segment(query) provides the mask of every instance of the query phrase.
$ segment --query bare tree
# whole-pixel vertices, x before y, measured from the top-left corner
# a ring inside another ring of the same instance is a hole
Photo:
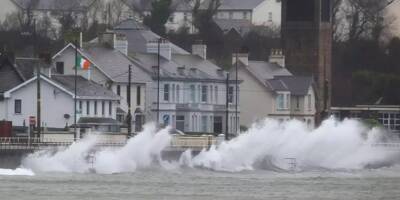
[[[338,40],[339,38],[343,39],[344,38],[350,41],[356,41],[362,38],[368,38],[376,40],[379,40],[382,34],[386,29],[390,28],[390,23],[385,18],[388,6],[396,0],[335,0],[333,9],[334,19],[334,39]]]

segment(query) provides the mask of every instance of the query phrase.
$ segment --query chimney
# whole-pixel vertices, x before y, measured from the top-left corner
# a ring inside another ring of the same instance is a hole
[[[271,53],[269,57],[269,62],[271,63],[275,63],[283,67],[285,67],[285,55],[284,57],[283,53],[281,49],[271,49]]]
[[[126,55],[128,55],[128,42],[126,36],[123,34],[111,32],[104,32],[106,33],[102,33],[99,38],[99,43],[105,45],[106,45],[119,51]]]
[[[128,55],[128,42],[127,37],[123,34],[119,33],[115,33],[117,34],[114,34],[114,43],[113,48],[120,51],[121,52],[126,55]]]
[[[235,64],[236,62],[236,58],[240,61],[246,66],[250,65],[249,64],[249,60],[248,57],[249,57],[248,53],[234,53],[232,56],[232,63]]]
[[[160,45],[160,56],[168,60],[171,60],[172,54],[172,50],[170,42],[167,40],[162,39],[160,40],[158,39],[154,41],[149,41],[146,46],[147,48],[147,53],[151,53],[158,54],[158,45]]]
[[[198,42],[195,43],[197,44],[193,44],[192,47],[192,53],[193,55],[197,55],[201,57],[202,59],[206,60],[207,58],[207,45],[203,44],[202,45],[202,41],[198,41]]]
[[[178,67],[178,74],[182,76],[183,76],[185,72],[185,68],[187,67],[183,66],[180,66],[182,67]]]

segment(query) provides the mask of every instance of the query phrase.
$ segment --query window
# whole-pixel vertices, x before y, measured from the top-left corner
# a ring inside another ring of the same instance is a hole
[[[82,106],[82,101],[79,101],[79,113],[82,114],[82,110],[83,104]]]
[[[233,103],[233,98],[234,100],[233,96],[234,98],[234,87],[232,86],[230,86],[228,90],[228,103]]]
[[[56,62],[56,72],[59,74],[64,74],[64,62]]]
[[[215,116],[214,119],[214,126],[213,124],[214,129],[214,133],[222,133],[222,126],[223,128],[222,123],[222,117],[220,116]]]
[[[182,131],[184,131],[185,117],[182,115],[177,115],[176,118],[176,129]]]
[[[300,97],[298,96],[296,96],[296,109],[300,109]]]
[[[290,94],[286,94],[286,100],[285,98],[286,107],[284,108],[289,109],[290,107]]]
[[[184,21],[186,22],[188,19],[188,13],[185,12],[184,15]]]
[[[136,101],[138,106],[142,105],[141,104],[141,87],[139,86],[137,86],[137,100]]]
[[[171,14],[170,18],[169,16],[169,22],[172,23],[174,22],[174,16],[175,18],[174,14]]]
[[[208,123],[208,117],[206,116],[202,116],[201,118],[202,132],[204,133],[208,132],[208,128],[207,123],[208,125],[207,121]]]
[[[164,87],[164,101],[169,101],[169,92],[170,94],[169,89],[169,84],[165,84]]]
[[[172,84],[172,89],[171,94],[172,98],[172,102],[175,102],[175,84]]]
[[[202,92],[201,99],[203,103],[206,103],[208,98],[208,86],[202,86]]]
[[[394,131],[400,131],[400,113],[396,113],[395,112],[391,113],[381,113],[379,118],[379,122],[380,122],[388,129]]]
[[[201,87],[199,84],[197,88],[198,93],[197,98],[198,96],[198,102],[202,101],[201,100]]]
[[[117,95],[120,96],[121,96],[121,86],[119,85],[117,85]]]
[[[278,110],[282,110],[286,107],[283,106],[285,106],[284,101],[284,94],[278,94],[276,98],[277,108]]]
[[[272,12],[269,12],[268,15],[268,21],[271,22],[272,22],[272,18],[273,18]]]
[[[191,102],[195,102],[195,91],[196,93],[195,89],[195,85],[190,85],[190,92]]]
[[[22,112],[22,100],[18,99],[17,98],[14,102],[14,108],[15,114],[21,114]]]
[[[86,114],[89,115],[90,115],[90,101],[86,101]]]
[[[215,91],[214,89],[215,97],[215,101],[217,105],[218,103],[218,86],[215,86]]]
[[[229,19],[233,19],[233,14],[235,13],[231,12],[229,14]]]
[[[112,101],[109,101],[109,115],[112,116]]]
[[[105,114],[105,101],[102,101],[102,116],[106,115]]]
[[[97,101],[94,101],[94,114],[97,115]]]
[[[178,84],[176,87],[176,100],[178,104],[180,101],[180,87]]]
[[[213,96],[213,86],[210,86],[210,103],[213,103],[213,99],[214,101]]]
[[[247,19],[248,17],[247,12],[243,12],[243,19]]]
[[[312,99],[310,94],[308,95],[307,95],[308,109],[309,110],[313,109],[312,108]]]

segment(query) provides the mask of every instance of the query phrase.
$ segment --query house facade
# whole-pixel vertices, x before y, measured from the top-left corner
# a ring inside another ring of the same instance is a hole
[[[152,81],[149,71],[144,68],[134,60],[127,56],[127,41],[116,34],[112,33],[104,33],[99,38],[98,42],[85,45],[78,50],[78,55],[86,59],[90,62],[90,66],[89,70],[78,70],[78,74],[88,79],[101,85],[105,88],[112,91],[120,97],[117,112],[117,120],[124,124],[128,113],[128,89],[129,75],[128,77],[129,66],[131,66],[132,75],[131,80],[131,112],[133,119],[132,124],[136,131],[140,131],[143,125],[146,121],[151,119],[151,112],[146,110],[147,94],[150,90],[150,84]],[[62,50],[53,57],[53,63],[52,70],[59,74],[74,74],[75,47],[73,44],[69,44]]]
[[[45,30],[49,37],[56,37],[60,35],[61,25],[59,18],[68,13],[75,21],[74,26],[86,26],[94,21],[101,21],[102,19],[101,13],[98,6],[101,0],[71,0],[67,1],[49,0],[2,0],[0,3],[0,21],[3,22],[9,17],[25,19],[29,15],[36,20],[38,28],[42,28],[40,24],[49,24],[49,30]]]
[[[281,23],[281,0],[249,0],[245,1],[241,0],[222,0],[217,12],[214,17],[215,19],[234,20],[247,20],[252,24],[256,26],[266,26],[270,27],[279,28]],[[205,9],[208,8],[210,1],[208,0],[204,0],[202,7]]]
[[[119,131],[119,125],[116,121],[116,115],[117,103],[119,99],[114,93],[105,89],[99,85],[89,81],[79,76],[77,79],[77,108],[77,122],[76,126],[80,128],[81,132],[94,131],[111,132],[115,132]],[[47,128],[68,128],[75,125],[74,122],[74,76],[54,75],[50,77],[41,74],[40,78],[41,100],[41,126]],[[26,127],[29,123],[29,117],[37,117],[37,76],[34,77],[4,92],[4,103],[3,110],[5,114],[4,118],[8,121],[12,121],[13,126],[19,126]],[[92,124],[87,123],[88,119],[90,121],[97,120],[97,122]],[[106,120],[108,123],[104,123]]]
[[[234,55],[233,60],[234,66],[236,66],[236,58],[238,58],[237,69],[238,77],[242,82],[240,88],[239,103],[242,110],[240,121],[240,125],[248,127],[258,121],[268,118],[272,118],[281,121],[286,121],[292,119],[297,119],[307,123],[309,127],[314,127],[315,109],[315,96],[312,84],[312,79],[308,77],[293,76],[284,66],[284,57],[280,51],[273,51],[269,61],[256,61],[248,60],[248,54],[244,54]],[[231,68],[231,78],[235,79],[236,67]]]
[[[234,91],[229,89],[232,102],[231,100],[226,108],[226,94],[227,90],[226,83],[226,72],[206,59],[206,45],[194,45],[192,54],[186,55],[169,54],[170,49],[169,42],[161,43],[161,55],[160,81],[158,86],[158,78],[157,55],[153,50],[157,43],[148,44],[148,53],[139,53],[134,56],[147,67],[152,68],[153,72],[153,91],[151,99],[151,109],[154,115],[153,119],[158,121],[163,124],[170,125],[175,128],[186,133],[219,134],[227,132],[232,135],[237,134],[239,125],[236,124],[235,113]],[[228,124],[228,130],[226,130],[226,121]],[[228,119],[225,117],[228,111]]]
[[[196,33],[197,31],[193,23],[193,5],[190,1],[184,0],[172,0],[170,8],[172,11],[168,20],[165,25],[167,32],[176,32],[185,29],[189,33]],[[139,20],[139,21],[143,21],[144,17],[151,15],[152,8],[151,1],[135,0],[129,0],[125,1],[126,5],[132,10],[132,13],[136,13],[135,18]]]

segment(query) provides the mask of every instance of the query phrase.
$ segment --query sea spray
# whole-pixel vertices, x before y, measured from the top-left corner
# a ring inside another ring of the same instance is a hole
[[[118,173],[133,172],[138,168],[145,168],[154,163],[161,163],[161,153],[170,143],[171,137],[169,134],[169,128],[164,129],[157,131],[155,124],[151,123],[146,125],[141,133],[127,141],[126,145],[120,148],[115,149],[103,149],[93,153],[97,141],[95,136],[89,136],[89,137],[74,143],[66,149],[59,149],[54,152],[49,150],[36,152],[26,157],[22,162],[22,167],[28,168],[38,172],[69,172],[80,173],[93,172],[105,174]],[[92,156],[91,160],[88,156]]]
[[[33,171],[29,169],[18,168],[16,169],[0,169],[0,176],[33,176],[35,175]]]
[[[169,134],[169,128],[163,129],[157,132],[154,124],[145,125],[144,131],[137,136],[129,140],[126,146],[116,150],[104,150],[99,152],[95,154],[96,159],[94,165],[94,167],[97,173],[101,173],[108,174],[113,173],[132,172],[136,170],[137,168],[141,169],[149,167],[153,164],[161,162],[161,153],[170,143],[171,137]]]
[[[332,169],[360,169],[368,166],[390,164],[396,163],[395,156],[400,154],[397,152],[391,152],[381,148],[373,147],[373,143],[379,143],[384,134],[382,130],[375,129],[369,130],[359,122],[355,120],[345,120],[341,122],[331,118],[323,122],[320,127],[314,130],[309,130],[305,124],[299,121],[294,120],[282,123],[271,119],[267,119],[260,123],[253,125],[248,131],[228,142],[223,143],[217,147],[212,147],[208,150],[204,150],[199,154],[190,160],[186,153],[181,159],[182,165],[205,168],[221,171],[228,171],[232,172],[246,170],[251,170],[255,168],[269,169],[278,167],[285,168],[287,165],[288,159],[296,161],[296,165],[303,169],[319,168]]]
[[[88,165],[87,158],[89,151],[91,151],[95,145],[97,140],[95,136],[89,136],[74,143],[66,148],[60,148],[54,151],[53,149],[39,151],[29,155],[22,160],[22,167],[30,169],[36,172],[74,172],[83,173],[88,171],[90,166]]]
[[[50,171],[61,172],[72,172],[83,173],[91,171],[104,174],[133,172],[138,169],[142,169],[157,165],[167,169],[175,169],[179,163],[182,167],[203,168],[220,171],[227,171],[234,172],[246,170],[260,169],[273,170],[277,171],[288,168],[288,161],[295,161],[296,167],[302,170],[315,169],[361,169],[367,167],[374,167],[389,166],[397,163],[400,156],[399,151],[390,151],[381,147],[374,147],[373,144],[384,141],[386,133],[379,129],[369,129],[357,120],[348,120],[340,121],[330,118],[322,123],[320,127],[310,130],[305,123],[294,120],[283,123],[270,119],[254,124],[248,131],[229,141],[202,151],[197,156],[190,150],[184,152],[177,163],[164,161],[160,158],[161,152],[167,148],[172,138],[169,134],[169,129],[157,130],[155,124],[148,124],[141,133],[127,141],[126,146],[119,148],[98,150],[93,154],[93,159],[90,163],[87,156],[91,154],[96,143],[96,138],[87,138],[77,142],[65,149],[61,149],[55,152],[40,151],[30,155],[23,160],[21,167],[33,170],[35,172],[46,172]]]

